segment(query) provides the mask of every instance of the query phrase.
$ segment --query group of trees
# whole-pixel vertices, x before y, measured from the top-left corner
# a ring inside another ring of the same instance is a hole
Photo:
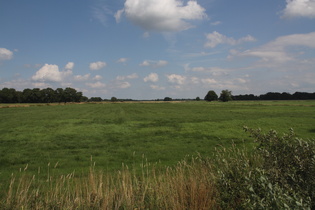
[[[72,88],[68,87],[64,89],[62,88],[58,88],[55,90],[51,88],[39,89],[40,88],[29,89],[25,89],[22,91],[18,91],[13,88],[3,88],[0,92],[0,103],[42,103],[65,102],[63,103],[70,102],[76,102],[87,101],[88,99],[87,97],[83,96],[82,92],[79,92]]]
[[[220,93],[220,97],[218,97],[218,95],[214,92],[216,91],[210,90],[204,98],[204,100],[209,101],[215,101],[219,100],[225,102],[232,100],[232,92],[228,90],[222,90],[221,95]]]
[[[233,96],[230,90],[222,90],[220,97],[212,90],[210,90],[204,98],[204,100],[209,101],[215,101],[219,100],[224,102],[232,100],[311,100],[311,99],[315,100],[315,91],[314,93],[300,92],[296,92],[293,94],[288,93],[284,92],[283,93],[275,92],[268,92],[268,93],[257,96],[253,94],[237,95]]]
[[[315,91],[314,93],[300,92],[296,92],[293,94],[292,94],[285,92],[281,93],[277,92],[268,92],[268,93],[257,96],[252,94],[240,95],[232,96],[233,100],[308,100],[315,99]]]
[[[97,102],[104,100],[100,97],[91,97],[89,100],[87,97],[83,96],[82,92],[79,92],[72,88],[68,87],[64,89],[60,88],[55,89],[49,88],[41,89],[37,88],[31,89],[25,89],[22,91],[18,91],[13,88],[3,88],[0,92],[0,103],[37,103],[70,102],[94,101]],[[232,100],[307,100],[311,99],[315,100],[315,93],[300,92],[296,92],[292,94],[284,92],[283,93],[275,92],[270,92],[257,96],[252,94],[238,95],[233,96],[231,90],[222,90],[219,97],[214,90],[210,90],[204,98],[204,100],[209,101],[215,101],[219,100],[225,102]],[[163,101],[172,101],[173,99],[169,97],[165,97]],[[114,102],[119,100],[115,97],[111,97],[110,101]],[[132,99],[120,99],[120,101],[132,101]],[[200,99],[198,96],[195,100],[199,101]]]

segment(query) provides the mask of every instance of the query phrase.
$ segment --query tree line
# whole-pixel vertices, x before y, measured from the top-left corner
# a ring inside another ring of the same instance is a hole
[[[237,95],[233,96],[231,91],[227,90],[222,90],[220,97],[212,90],[210,90],[204,98],[204,100],[209,101],[215,101],[219,100],[224,102],[232,100],[315,100],[315,91],[314,93],[300,92],[296,92],[292,94],[285,92],[281,93],[277,92],[268,92],[268,93],[257,96],[253,94]]]
[[[60,103],[75,102],[87,101],[88,99],[87,97],[83,96],[82,92],[79,92],[72,88],[68,87],[64,89],[63,88],[51,89],[53,88],[38,89],[40,88],[29,89],[25,89],[22,91],[18,91],[13,88],[3,88],[0,92],[0,103],[52,103],[56,102]]]
[[[238,95],[232,96],[232,99],[235,100],[315,100],[315,91],[314,93],[300,92],[296,92],[292,94],[285,92],[280,93],[278,92],[267,92],[269,93],[258,95],[260,96],[252,95],[254,94]]]

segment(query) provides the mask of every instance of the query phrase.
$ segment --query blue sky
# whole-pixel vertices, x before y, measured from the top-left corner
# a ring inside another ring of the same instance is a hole
[[[219,94],[222,89],[229,89],[234,94],[261,94],[272,91],[293,93],[297,91],[315,92],[315,0],[268,0],[264,1],[242,0],[237,1],[219,0],[115,0],[49,0],[45,1],[39,0],[0,0],[0,88],[6,87],[21,90],[28,88],[46,88],[71,87],[83,92],[87,97],[98,96],[105,98],[109,97],[140,99],[154,99],[167,97],[178,98],[203,98],[209,90],[214,90]]]

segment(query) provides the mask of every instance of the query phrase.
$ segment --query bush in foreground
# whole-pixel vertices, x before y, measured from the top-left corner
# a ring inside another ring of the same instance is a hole
[[[34,176],[30,177],[24,171],[17,176],[13,176],[5,195],[1,200],[1,209],[314,209],[314,191],[315,181],[313,176],[315,172],[315,146],[314,141],[306,141],[295,137],[292,130],[287,134],[280,136],[274,131],[264,134],[259,130],[244,128],[257,141],[254,150],[248,150],[234,146],[230,148],[218,148],[216,153],[211,157],[204,158],[200,157],[185,159],[173,167],[162,168],[145,162],[141,164],[141,174],[125,166],[115,174],[105,174],[101,172],[95,172],[93,165],[88,176],[78,177],[74,174],[58,177],[48,176],[47,180],[40,180]]]

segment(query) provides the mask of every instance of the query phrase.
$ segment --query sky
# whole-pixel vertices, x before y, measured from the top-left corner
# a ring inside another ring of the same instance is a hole
[[[210,89],[218,93],[226,89],[231,90],[233,95],[244,94],[260,95],[269,92],[315,92],[315,0],[240,0],[236,1],[226,0],[114,0],[0,0],[0,88],[14,88],[19,91],[28,88],[60,88],[72,87],[89,97],[101,97],[106,100],[114,97],[126,99],[155,99],[167,97],[176,98],[203,98]]]

